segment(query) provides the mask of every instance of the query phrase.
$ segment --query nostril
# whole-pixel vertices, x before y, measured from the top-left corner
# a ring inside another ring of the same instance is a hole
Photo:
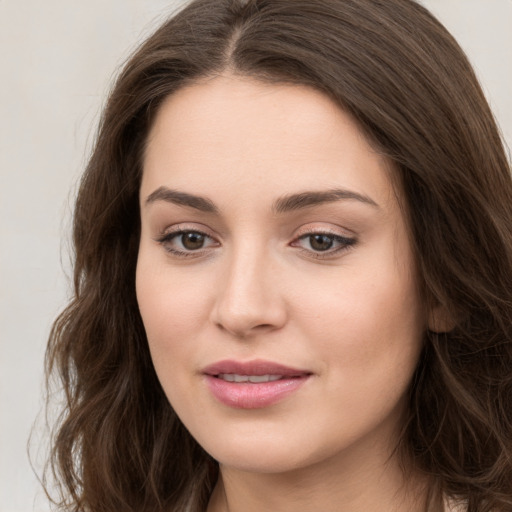
[[[229,273],[222,282],[218,290],[212,310],[211,321],[217,328],[238,338],[244,338],[255,333],[261,333],[281,328],[286,320],[285,302],[274,282],[269,284],[264,277],[264,269],[255,268],[261,264],[262,257],[250,264],[242,265],[240,261],[229,268]]]

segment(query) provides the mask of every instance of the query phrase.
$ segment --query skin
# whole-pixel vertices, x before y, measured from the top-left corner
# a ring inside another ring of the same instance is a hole
[[[220,463],[220,477],[209,504],[208,512],[231,511],[410,511],[422,509],[423,481],[410,471],[405,479],[393,451],[403,420],[406,393],[421,351],[421,341],[427,322],[421,300],[406,222],[391,179],[390,163],[373,151],[352,119],[323,94],[302,86],[266,84],[247,78],[225,75],[191,85],[170,96],[161,107],[148,138],[141,189],[141,235],[137,274],[137,295],[154,365],[167,397],[190,433]],[[263,359],[306,370],[312,374],[300,388],[277,403],[264,408],[240,409],[221,404],[210,392],[201,369],[224,358],[241,361]],[[276,201],[293,194],[331,190],[349,191],[349,196],[286,211],[276,211]],[[205,198],[216,208],[213,212],[202,211],[203,203],[185,204],[176,195],[161,193],[167,189]],[[310,234],[325,234],[332,248],[321,252]],[[176,230],[205,233],[204,238],[191,245]]]

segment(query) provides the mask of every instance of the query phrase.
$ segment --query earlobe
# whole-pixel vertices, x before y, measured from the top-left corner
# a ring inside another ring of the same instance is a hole
[[[438,304],[430,309],[428,316],[428,329],[432,332],[441,334],[442,333],[447,333],[451,331],[455,328],[456,324],[454,317],[448,310],[445,306]]]

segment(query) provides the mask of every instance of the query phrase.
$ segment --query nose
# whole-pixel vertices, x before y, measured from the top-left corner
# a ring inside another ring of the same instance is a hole
[[[212,321],[221,329],[238,338],[247,338],[258,333],[270,332],[282,328],[287,320],[287,313],[281,282],[279,270],[268,255],[248,250],[243,250],[234,255],[231,260],[225,262],[225,270],[219,278],[219,285],[214,306],[212,312]]]

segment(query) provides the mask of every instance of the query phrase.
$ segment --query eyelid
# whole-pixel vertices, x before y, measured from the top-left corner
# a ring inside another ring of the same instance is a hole
[[[301,226],[297,229],[293,236],[294,240],[304,237],[308,235],[322,234],[347,240],[357,240],[357,236],[355,232],[346,228],[339,226],[334,226],[331,224],[323,223],[325,224],[312,222]]]
[[[155,241],[159,241],[165,238],[169,238],[173,235],[177,235],[181,233],[188,232],[194,232],[199,233],[219,243],[219,238],[217,234],[214,234],[211,229],[204,225],[204,224],[192,222],[179,222],[179,223],[168,225],[164,228],[160,230],[154,238]]]

